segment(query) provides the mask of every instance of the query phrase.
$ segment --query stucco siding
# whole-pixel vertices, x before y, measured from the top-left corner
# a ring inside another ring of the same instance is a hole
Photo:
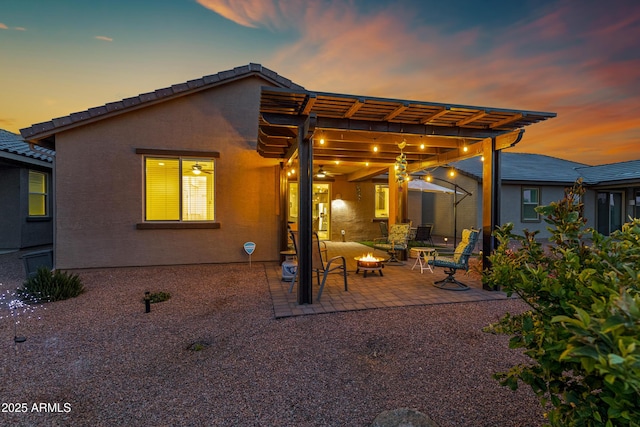
[[[242,249],[245,241],[256,241],[256,249],[252,257],[254,261],[278,260],[277,161],[262,158],[255,150],[260,90],[263,80],[250,78],[83,126],[57,135],[57,175],[56,268],[75,268],[207,263],[246,262],[248,258]],[[137,230],[135,225],[144,222],[144,155],[136,154],[136,148],[173,150],[216,151],[220,153],[215,165],[215,216],[220,229],[175,229]]]

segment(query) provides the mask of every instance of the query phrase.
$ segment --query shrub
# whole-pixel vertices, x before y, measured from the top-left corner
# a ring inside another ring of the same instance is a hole
[[[166,301],[171,298],[171,294],[167,292],[156,292],[150,294],[150,302],[153,303],[157,303]]]
[[[57,270],[53,272],[45,267],[39,267],[34,275],[30,277],[24,282],[22,287],[16,290],[21,299],[25,301],[48,302],[63,300],[75,297],[84,292],[84,287],[81,280],[78,275],[73,274]]]
[[[610,236],[604,236],[585,226],[580,199],[584,192],[579,180],[571,189],[567,189],[563,200],[538,209],[550,226],[552,246],[545,249],[535,238],[537,233],[524,231],[523,235],[512,234],[513,224],[506,224],[495,232],[500,246],[489,257],[493,269],[484,273],[483,280],[491,286],[500,287],[509,295],[517,294],[530,306],[529,311],[516,315],[507,314],[499,323],[491,325],[484,330],[512,335],[509,348],[521,348],[535,363],[514,366],[507,372],[494,375],[502,385],[517,389],[519,382],[529,385],[540,398],[544,407],[550,405],[548,420],[552,426],[639,426],[640,413],[640,295],[638,291],[640,279],[640,219],[635,219]]]

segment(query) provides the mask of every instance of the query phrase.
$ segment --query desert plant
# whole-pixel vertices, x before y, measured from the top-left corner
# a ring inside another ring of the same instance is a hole
[[[604,236],[585,226],[580,199],[584,191],[578,181],[572,188],[566,190],[563,200],[538,209],[550,226],[552,246],[546,248],[536,240],[536,233],[526,231],[521,235],[513,234],[513,224],[506,224],[495,232],[500,245],[489,257],[492,268],[485,273],[483,279],[489,285],[502,288],[508,295],[517,294],[530,306],[528,311],[515,315],[508,314],[497,323],[488,327],[487,331],[507,333],[512,336],[509,343],[510,348],[521,348],[534,363],[514,366],[507,372],[494,375],[501,384],[516,389],[520,382],[528,384],[541,399],[542,404],[551,408],[547,415],[551,426],[639,426],[640,412],[640,303],[638,266],[640,262],[640,219],[635,219],[610,236]]]
[[[157,303],[166,301],[171,298],[171,294],[167,292],[155,292],[150,294],[150,302],[153,303]]]
[[[75,297],[84,292],[84,287],[79,276],[74,274],[58,270],[52,271],[45,267],[39,267],[34,275],[28,278],[17,291],[18,296],[25,301],[49,302],[63,300]]]

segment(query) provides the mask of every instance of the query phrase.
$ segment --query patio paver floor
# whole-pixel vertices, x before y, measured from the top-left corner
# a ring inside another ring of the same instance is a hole
[[[442,269],[436,268],[434,272],[425,271],[421,273],[419,268],[412,270],[414,259],[410,258],[402,265],[387,265],[383,270],[384,276],[369,274],[365,278],[362,273],[356,274],[356,262],[354,258],[372,251],[370,247],[354,242],[327,242],[328,258],[338,255],[346,256],[348,291],[344,291],[342,274],[338,272],[329,274],[320,302],[316,301],[318,290],[315,273],[313,279],[313,303],[301,305],[297,303],[297,286],[289,293],[290,282],[282,280],[282,270],[280,264],[275,263],[266,266],[268,281],[273,303],[274,314],[276,318],[325,313],[393,307],[455,303],[507,299],[505,292],[483,290],[479,273],[471,271],[468,273],[458,272],[455,277],[471,287],[467,291],[455,291],[440,289],[432,286],[433,282],[447,276]],[[374,256],[383,257],[384,253],[376,250]]]

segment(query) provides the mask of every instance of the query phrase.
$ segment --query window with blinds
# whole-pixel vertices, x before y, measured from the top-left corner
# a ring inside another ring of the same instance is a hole
[[[145,189],[146,209],[145,220],[150,221],[214,221],[214,169],[215,163],[213,159],[200,158],[166,157],[145,157]]]
[[[29,180],[28,189],[29,193],[28,200],[28,208],[29,216],[45,216],[48,214],[47,209],[47,200],[48,196],[47,189],[47,174],[42,172],[29,170]]]

